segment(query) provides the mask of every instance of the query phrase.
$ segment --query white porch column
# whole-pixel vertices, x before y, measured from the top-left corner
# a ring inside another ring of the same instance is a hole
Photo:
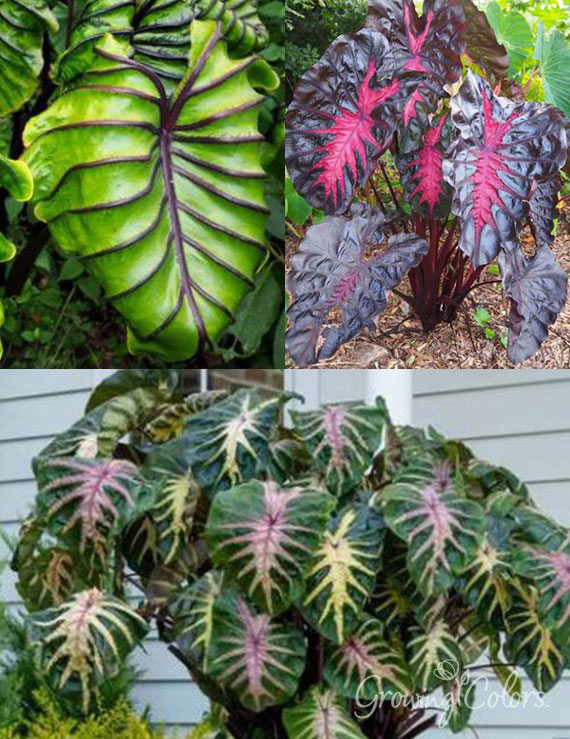
[[[372,403],[377,396],[382,396],[386,402],[393,422],[397,424],[410,424],[412,420],[412,370],[404,369],[393,369],[389,370],[366,370],[366,401]]]

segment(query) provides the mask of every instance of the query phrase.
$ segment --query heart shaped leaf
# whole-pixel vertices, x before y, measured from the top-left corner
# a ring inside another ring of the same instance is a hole
[[[357,696],[365,700],[373,700],[378,693],[388,697],[395,693],[408,696],[413,690],[413,681],[403,655],[399,648],[391,645],[384,637],[382,623],[376,619],[367,618],[349,638],[341,645],[337,646],[327,643],[325,647],[324,678],[329,685],[343,696],[352,700]]]
[[[230,59],[218,25],[210,20],[192,23],[192,52],[185,78],[171,95],[152,69],[129,59],[110,37],[98,48],[96,67],[82,77],[80,82],[26,126],[26,159],[35,178],[36,217],[49,223],[52,234],[62,251],[76,254],[105,288],[106,295],[130,323],[129,347],[133,352],[145,350],[170,361],[187,359],[216,339],[233,318],[238,305],[252,287],[255,274],[266,255],[265,230],[267,215],[260,158],[262,137],[257,129],[258,107],[264,98],[254,88],[274,89],[280,82],[266,62],[258,58]]]
[[[332,405],[308,412],[292,411],[291,416],[295,424],[296,430],[316,464],[321,479],[330,491],[339,496],[355,487],[362,478],[365,471],[370,465],[375,452],[380,449],[389,420],[387,409],[382,399],[377,398],[375,405],[358,404]]]
[[[416,689],[420,692],[428,692],[455,676],[461,667],[462,661],[462,652],[461,648],[443,620],[440,619],[434,622],[430,629],[426,631],[416,627],[415,634],[409,644],[410,657],[409,662],[414,674],[416,682]]]
[[[282,489],[273,481],[260,482],[252,481],[217,494],[211,508],[206,531],[211,557],[214,563],[223,566],[229,580],[241,586],[251,601],[270,614],[278,614],[287,608],[293,600],[298,600],[305,591],[305,573],[326,526],[335,501],[331,495],[319,491],[294,487]]]
[[[546,246],[540,247],[534,257],[528,259],[517,244],[513,244],[499,254],[499,262],[505,293],[511,300],[509,328],[508,358],[515,364],[522,362],[534,354],[548,335],[548,327],[554,323],[565,304],[567,295],[568,279],[566,274],[559,266],[550,248]]]
[[[318,688],[313,688],[296,706],[286,709],[283,713],[283,721],[287,734],[288,739],[331,739],[366,739],[364,735],[357,724],[351,717],[345,706],[345,702],[332,690],[326,690],[322,691]]]
[[[554,177],[565,163],[567,154],[567,141],[564,116],[554,107],[538,103],[517,103],[495,97],[488,83],[470,71],[459,92],[451,101],[452,119],[459,133],[445,161],[444,175],[455,191],[452,210],[461,220],[460,248],[468,255],[475,266],[486,264],[496,257],[501,244],[516,239],[517,222],[527,216],[529,209],[528,203],[535,179],[542,180]]]
[[[302,634],[287,624],[280,623],[267,614],[257,614],[246,601],[235,592],[230,590],[222,592],[213,607],[213,622],[207,669],[207,674],[236,694],[243,706],[258,713],[268,706],[280,704],[292,696],[297,689],[299,679],[305,668],[306,650],[305,640]]]
[[[366,328],[375,329],[374,319],[387,305],[389,290],[399,284],[412,267],[417,266],[428,249],[427,241],[413,234],[399,234],[388,238],[388,249],[367,260],[366,253],[368,242],[377,243],[383,239],[382,228],[384,217],[378,210],[354,205],[350,219],[329,216],[321,223],[309,228],[305,239],[293,257],[287,284],[293,298],[287,314],[292,324],[286,335],[287,348],[297,365],[304,366],[332,356],[342,344],[359,335]],[[317,351],[321,328],[330,311],[339,307],[342,315],[342,326],[326,328],[322,333],[324,341]]]
[[[43,665],[58,691],[81,691],[83,709],[86,714],[92,702],[94,688],[104,680],[116,673],[122,661],[144,637],[148,630],[147,622],[121,600],[107,595],[96,589],[79,592],[58,608],[35,614],[32,623],[41,646]]]
[[[371,509],[362,508],[348,510],[333,523],[315,554],[307,579],[306,595],[302,602],[304,616],[315,629],[336,644],[342,644],[355,630],[361,621],[365,604],[372,593],[378,568],[384,530],[381,520]]]
[[[370,30],[362,30],[356,34],[338,37],[317,63],[301,78],[286,116],[287,136],[286,162],[289,174],[296,189],[310,204],[330,214],[345,212],[352,201],[355,188],[364,184],[375,167],[379,155],[389,144],[407,99],[417,84],[416,76],[409,74],[400,78],[393,76],[393,64],[388,43],[382,35]]]
[[[435,462],[431,458],[417,459],[397,476],[396,481],[383,489],[379,498],[379,504],[385,516],[387,525],[397,536],[408,543],[408,568],[420,591],[426,596],[445,592],[453,583],[455,578],[475,555],[482,538],[484,519],[484,511],[478,503],[464,499],[457,490],[453,474],[447,463]]]

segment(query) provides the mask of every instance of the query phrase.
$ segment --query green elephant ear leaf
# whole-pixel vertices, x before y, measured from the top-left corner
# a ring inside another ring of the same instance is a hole
[[[305,668],[306,646],[304,636],[288,624],[278,622],[269,615],[255,612],[247,602],[234,591],[224,591],[218,598],[213,609],[213,626],[207,666],[207,674],[236,694],[242,705],[258,713],[268,706],[280,704],[293,696],[298,686],[298,682]]]
[[[176,597],[170,605],[169,610],[175,620],[175,635],[177,643],[184,653],[205,672],[208,664],[209,651],[213,633],[213,622],[214,605],[221,591],[222,579],[222,573],[212,570],[199,579],[182,590]]]
[[[408,565],[410,573],[421,592],[427,596],[444,592],[453,584],[455,578],[469,562],[481,542],[485,520],[483,508],[477,503],[461,497],[456,491],[455,479],[448,464],[435,461],[428,456],[411,464],[398,475],[395,482],[382,490],[378,500],[390,529],[399,537],[408,543]]]
[[[389,422],[388,412],[383,401],[379,397],[375,405],[353,404],[328,406],[315,411],[304,412],[292,411],[291,415],[299,434],[316,464],[323,481],[331,492],[340,495],[348,491],[360,482],[364,473],[371,463],[374,455],[381,447]]]
[[[220,21],[223,33],[228,42],[229,47],[235,55],[239,56],[263,49],[269,43],[269,34],[259,17],[257,10],[257,0],[198,0],[197,4],[198,12],[198,18]]]
[[[345,703],[335,691],[331,690],[322,691],[314,687],[296,706],[286,709],[283,713],[283,722],[289,739],[366,739],[364,735],[345,707]]]
[[[34,614],[32,621],[33,628],[41,645],[43,666],[58,692],[81,690],[83,710],[87,714],[94,696],[94,688],[117,671],[122,661],[144,637],[148,631],[148,623],[125,603],[94,588],[76,594],[58,608]]]
[[[565,659],[562,645],[549,627],[544,624],[539,608],[539,593],[533,589],[527,590],[519,586],[507,619],[508,630],[505,651],[507,659],[523,668],[536,689],[546,693],[558,682],[565,666]]]
[[[35,215],[47,224],[62,252],[75,254],[104,288],[106,296],[129,323],[129,347],[132,352],[147,351],[166,361],[186,360],[210,346],[233,320],[238,305],[253,286],[255,274],[267,256],[265,229],[268,213],[264,191],[264,172],[260,162],[262,137],[258,129],[258,108],[264,98],[256,89],[276,89],[280,79],[264,60],[254,57],[230,59],[218,25],[210,20],[192,22],[191,52],[186,73],[175,91],[169,95],[154,70],[125,56],[124,47],[108,35],[97,49],[96,66],[81,77],[79,83],[52,103],[48,110],[30,121],[25,130],[26,158],[35,180]]]
[[[352,700],[357,696],[364,700],[372,700],[379,692],[388,697],[393,694],[410,695],[413,690],[413,680],[403,655],[399,648],[391,645],[384,637],[382,623],[376,619],[367,618],[358,628],[341,646],[335,646],[329,643],[325,645],[324,677],[327,683],[341,695]]]
[[[125,395],[134,390],[145,388],[156,391],[165,403],[171,399],[178,386],[180,378],[179,372],[175,370],[118,370],[98,384],[89,397],[85,411],[88,414],[107,401],[118,396]]]
[[[303,614],[317,631],[335,643],[342,644],[361,622],[364,607],[374,589],[385,530],[380,516],[370,509],[362,508],[348,510],[335,521],[325,533],[322,541],[315,554],[307,577],[306,594],[302,602]]]
[[[46,3],[42,0],[3,0],[0,18],[0,78],[3,82],[0,86],[0,118],[19,109],[34,93],[38,84],[38,78],[43,66],[42,48],[44,33],[48,30],[54,32],[58,30],[58,22]]]
[[[166,403],[163,409],[159,409],[157,415],[143,428],[143,435],[153,443],[162,444],[181,436],[191,416],[201,412],[212,405],[225,399],[228,395],[227,391],[222,390],[200,393],[192,393],[178,403]]]
[[[270,455],[269,446],[274,437],[283,404],[290,397],[286,394],[268,399],[261,399],[257,393],[247,390],[239,390],[228,398],[190,419],[183,437],[189,446],[194,459],[193,471],[200,485],[210,494],[249,480],[259,472],[267,471]]]
[[[518,12],[504,12],[499,4],[493,1],[486,6],[485,11],[488,20],[495,33],[498,43],[505,47],[510,61],[510,75],[515,74],[520,70],[531,52],[533,45],[533,32],[524,15]]]
[[[416,634],[409,644],[409,663],[414,674],[417,690],[421,692],[431,691],[443,682],[456,675],[462,664],[462,651],[455,638],[443,620],[438,620],[427,630],[416,628]]]
[[[547,37],[543,20],[539,24],[537,41],[534,54],[539,63],[546,102],[556,105],[570,118],[570,90],[568,84],[568,71],[570,63],[570,50],[567,39],[559,31],[555,30]]]
[[[513,556],[513,569],[520,575],[534,581],[539,589],[540,594],[538,604],[542,622],[563,638],[567,637],[570,633],[570,554],[567,549],[556,551],[551,551],[537,547],[524,546],[517,549]]]
[[[37,471],[39,491],[37,503],[45,518],[50,531],[74,548],[81,554],[93,553],[104,563],[109,552],[108,539],[119,532],[136,514],[141,506],[141,492],[142,482],[137,469],[131,462],[120,460],[99,460],[75,458],[51,457],[42,460]]]
[[[185,443],[180,440],[174,440],[158,447],[149,454],[142,470],[142,474],[148,486],[153,490],[155,500],[151,513],[157,531],[157,549],[162,562],[167,566],[179,557],[181,551],[187,544],[191,534],[196,514],[203,497],[201,487],[197,484],[191,469],[191,459]]]
[[[281,613],[294,601],[301,597],[305,589],[305,573],[328,522],[335,500],[327,493],[298,487],[282,488],[274,481],[259,482],[252,481],[217,494],[211,507],[206,532],[211,557],[214,563],[223,566],[229,580],[237,583],[257,606],[271,614]]]
[[[468,678],[468,676],[460,672],[455,680],[445,686],[444,692],[449,701],[447,707],[444,717],[450,730],[454,733],[459,733],[468,727],[472,715],[475,696],[476,682]]]

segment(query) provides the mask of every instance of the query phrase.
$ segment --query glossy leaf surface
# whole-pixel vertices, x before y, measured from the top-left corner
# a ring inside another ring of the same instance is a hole
[[[562,184],[560,176],[556,176],[544,182],[537,183],[536,187],[530,199],[529,204],[530,209],[529,215],[532,231],[538,247],[545,246],[551,246],[554,240],[554,221],[558,218],[557,206],[559,197],[559,193]]]
[[[305,591],[305,574],[314,550],[317,546],[327,525],[329,516],[335,502],[333,497],[320,491],[294,487],[282,489],[275,481],[251,482],[218,493],[214,499],[209,515],[206,532],[211,557],[214,563],[223,566],[230,582],[236,582],[247,595],[248,599],[268,613],[277,614],[285,610],[293,600],[298,600]]]
[[[455,577],[475,553],[481,540],[484,521],[484,512],[480,505],[462,497],[456,486],[452,471],[447,464],[424,458],[416,461],[402,472],[393,483],[383,490],[379,502],[389,528],[404,541],[408,543],[408,565],[410,573],[422,593],[427,596],[444,592],[452,585]]]
[[[389,421],[387,409],[382,399],[378,398],[375,405],[354,404],[338,405],[330,405],[314,411],[292,411],[291,415],[293,419],[298,433],[316,464],[319,474],[327,488],[337,495],[341,495],[354,487],[372,461],[374,454],[380,447],[386,427]]]
[[[256,270],[264,259],[267,210],[264,197],[257,109],[263,98],[253,87],[274,89],[279,79],[264,61],[253,57],[231,60],[217,24],[207,21],[192,24],[193,41],[188,70],[178,89],[170,96],[153,70],[129,59],[115,40],[107,38],[99,49],[97,65],[72,89],[26,126],[27,161],[35,178],[36,217],[49,223],[52,234],[62,251],[77,254],[104,288],[106,295],[130,323],[129,346],[133,352],[146,350],[169,361],[187,359],[215,339],[233,319],[234,312],[252,286]]]
[[[257,713],[268,706],[281,703],[294,694],[300,677],[305,668],[306,646],[302,634],[287,624],[278,622],[267,614],[257,613],[246,601],[233,591],[225,591],[218,598],[213,609],[213,623],[207,673],[238,696],[241,704]]]
[[[378,517],[373,511],[362,508],[358,510],[349,509],[332,524],[314,555],[313,562],[308,572],[306,594],[302,602],[303,614],[315,629],[336,644],[341,644],[355,631],[361,620],[365,603],[372,593],[378,566],[384,530]]]
[[[533,258],[527,258],[518,245],[512,245],[499,255],[499,262],[505,293],[511,300],[511,308],[509,322],[509,335],[508,356],[512,363],[517,364],[532,356],[548,336],[548,327],[554,323],[565,304],[567,295],[568,277],[557,263],[553,253],[548,246],[542,246]]]
[[[475,266],[488,263],[496,257],[501,244],[516,239],[516,224],[529,213],[528,203],[535,179],[542,180],[555,176],[566,161],[567,147],[564,117],[556,108],[538,103],[514,103],[495,96],[487,82],[470,71],[459,92],[452,100],[452,121],[460,133],[444,165],[445,178],[455,189],[452,209],[461,219],[460,247],[468,255]]]
[[[332,690],[321,691],[315,687],[294,707],[286,709],[283,714],[283,721],[287,734],[288,739],[365,739],[365,736],[346,708],[343,700]]]
[[[490,76],[494,82],[500,81],[507,76],[510,62],[507,51],[503,45],[499,43],[492,27],[485,13],[479,9],[473,0],[459,0],[465,14],[466,34],[466,50],[470,59]]]
[[[312,205],[330,214],[346,212],[351,203],[355,188],[364,184],[375,167],[378,156],[387,146],[396,128],[399,116],[415,85],[413,75],[400,78],[393,76],[393,62],[387,41],[382,35],[370,30],[361,30],[358,34],[342,36],[335,40],[316,64],[304,74],[297,86],[294,100],[286,112],[287,146],[286,157],[288,172],[297,191]]]
[[[286,335],[286,346],[297,365],[305,366],[333,355],[342,344],[359,335],[365,328],[375,330],[374,320],[387,304],[389,290],[399,284],[409,270],[417,265],[428,250],[427,242],[414,234],[398,234],[389,237],[387,249],[374,257],[366,258],[367,244],[382,242],[384,217],[380,212],[360,205],[352,207],[350,219],[330,216],[320,223],[309,228],[306,237],[293,257],[287,284],[293,299],[287,313],[291,323]],[[342,325],[321,329],[330,311],[337,308],[341,311]],[[323,340],[319,348],[321,331]]]

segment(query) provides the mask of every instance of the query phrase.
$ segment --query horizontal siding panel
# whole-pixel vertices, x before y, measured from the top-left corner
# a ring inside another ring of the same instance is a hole
[[[34,501],[37,490],[35,480],[31,479],[30,480],[18,482],[0,482],[0,521],[13,521],[22,519],[27,515]]]
[[[132,662],[135,667],[141,671],[141,682],[172,681],[181,682],[186,681],[191,682],[188,672],[182,663],[173,655],[169,651],[167,645],[156,637],[146,639],[143,645],[143,649],[138,649],[133,653]]]
[[[570,488],[570,479],[564,481],[533,484],[529,486],[530,492],[532,497],[540,508],[562,525],[570,528],[570,506],[568,498],[568,492]]]
[[[133,698],[139,710],[143,710],[147,706],[151,705],[151,716],[154,723],[166,722],[173,724],[192,724],[199,723],[204,712],[208,710],[208,702],[196,685],[189,683],[167,682],[158,682],[154,683],[139,683],[135,688]]]
[[[566,729],[554,729],[545,725],[542,727],[525,727],[524,729],[512,727],[475,727],[477,734],[470,730],[466,730],[458,734],[454,734],[448,730],[444,730],[434,729],[421,735],[423,739],[458,739],[570,739],[570,730]]]
[[[503,438],[499,440],[488,439],[469,441],[469,445],[477,456],[490,462],[505,466],[522,479],[530,482],[539,481],[558,481],[570,479],[570,432]]]
[[[449,437],[464,438],[496,437],[504,435],[537,433],[556,430],[570,430],[570,374],[566,374],[567,380],[548,387],[543,384],[502,388],[489,387],[474,394],[453,392],[444,395],[422,396],[416,398],[414,404],[414,424],[421,426],[432,425]]]
[[[335,370],[328,369],[324,370],[318,370],[320,382],[319,394],[321,403],[333,403],[363,400],[366,390],[366,370]],[[303,372],[311,372],[311,370],[303,370]]]
[[[93,370],[3,370],[0,374],[0,400],[11,398],[35,396],[53,393],[62,393],[79,390],[90,390],[93,383]]]
[[[414,395],[419,395],[450,392],[456,390],[462,391],[493,387],[504,387],[513,385],[557,382],[568,378],[568,370],[540,370],[534,369],[512,370],[436,370],[425,369],[421,370],[413,370],[412,381]]]
[[[82,417],[88,397],[88,393],[82,391],[64,395],[58,394],[40,397],[0,401],[0,415],[4,420],[0,427],[0,442],[7,440],[50,436],[62,432]]]
[[[49,443],[51,437],[22,440],[7,441],[0,443],[0,482],[5,481],[19,481],[32,479],[31,460],[35,456]]]

